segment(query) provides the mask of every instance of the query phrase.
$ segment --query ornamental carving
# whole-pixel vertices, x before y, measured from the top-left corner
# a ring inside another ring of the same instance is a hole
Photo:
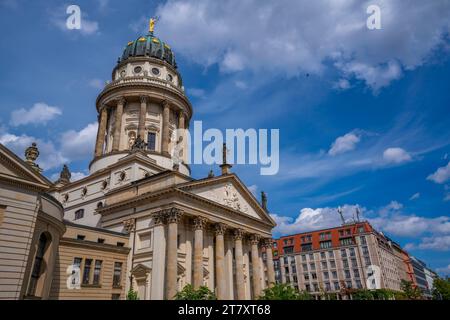
[[[214,230],[216,235],[224,235],[225,231],[226,231],[227,227],[226,225],[221,223],[218,223],[214,225]]]
[[[123,222],[124,228],[124,230],[128,233],[129,233],[135,230],[135,224],[134,219],[128,219]]]
[[[243,229],[236,229],[233,231],[234,239],[237,240],[242,240],[245,233]]]
[[[196,217],[193,222],[194,224],[194,229],[197,230],[204,230],[207,222],[207,219],[203,217]]]
[[[250,234],[250,241],[252,245],[258,245],[261,238],[261,236],[256,234],[252,234],[251,236]]]
[[[180,209],[176,208],[172,208],[170,209],[164,210],[167,221],[167,223],[178,223],[180,220],[182,216],[182,212]]]

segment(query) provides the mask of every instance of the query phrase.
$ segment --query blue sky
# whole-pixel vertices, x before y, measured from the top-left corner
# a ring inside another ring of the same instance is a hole
[[[0,141],[19,154],[33,141],[37,141],[41,151],[40,164],[48,177],[55,177],[63,163],[68,163],[76,178],[84,176],[91,159],[96,130],[95,100],[127,42],[146,32],[148,16],[161,16],[155,33],[169,43],[175,52],[186,90],[194,108],[194,120],[203,120],[203,128],[280,128],[280,172],[273,176],[260,176],[258,166],[235,165],[233,169],[258,197],[262,189],[268,194],[270,210],[278,223],[275,235],[287,234],[336,225],[339,221],[335,209],[341,205],[348,219],[357,205],[361,208],[363,216],[418,257],[443,274],[450,273],[450,90],[449,30],[450,2],[445,0],[425,1],[278,1],[274,3],[254,1],[129,1],[97,0],[72,2],[52,1],[0,0],[0,27],[2,31],[0,46]],[[66,9],[69,4],[78,4],[82,12],[82,30],[65,29]],[[366,8],[371,3],[381,7],[382,30],[368,30]],[[192,168],[194,178],[206,177],[210,167],[198,165]]]

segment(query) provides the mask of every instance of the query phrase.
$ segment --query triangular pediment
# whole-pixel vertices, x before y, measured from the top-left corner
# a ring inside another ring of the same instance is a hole
[[[259,203],[253,195],[248,189],[234,174],[210,178],[187,183],[177,187],[182,190],[187,191],[196,195],[245,214],[257,219],[268,222],[275,225],[275,223],[266,211],[261,207]]]
[[[12,183],[16,182],[22,184],[29,184],[35,186],[33,187],[47,188],[51,186],[51,182],[41,174],[35,171],[26,162],[21,159],[11,151],[4,146],[5,145],[0,144],[0,176],[3,180],[7,180]]]

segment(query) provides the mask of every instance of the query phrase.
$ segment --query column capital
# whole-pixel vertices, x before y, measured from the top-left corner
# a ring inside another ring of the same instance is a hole
[[[260,235],[256,234],[251,234],[250,237],[250,241],[252,245],[258,245],[260,241],[261,237]]]
[[[140,102],[143,103],[147,103],[148,99],[148,97],[146,96],[140,96]]]
[[[168,100],[163,100],[162,104],[164,108],[165,107],[170,107],[170,104]]]
[[[207,222],[208,221],[207,219],[203,217],[198,216],[196,217],[195,217],[193,221],[194,225],[194,229],[197,230],[204,230]]]
[[[242,229],[235,229],[233,230],[234,240],[242,240],[245,234],[245,231]]]
[[[273,239],[271,238],[266,238],[262,239],[262,246],[265,248],[272,248],[273,246]]]
[[[151,218],[152,217],[154,221],[154,225],[163,225],[165,222],[165,210],[162,210],[155,212],[151,214]]]
[[[177,223],[179,222],[181,218],[183,213],[182,210],[181,210],[177,208],[172,208],[165,210],[165,214],[167,221],[167,223]]]
[[[121,96],[116,99],[117,104],[122,104],[123,106],[126,102],[126,101],[125,97]]]
[[[102,103],[100,107],[100,111],[99,109],[100,112],[105,111],[107,111],[108,107],[108,105],[104,103]]]
[[[226,231],[227,227],[225,224],[221,223],[216,223],[214,226],[214,230],[216,235],[224,235],[225,231]]]

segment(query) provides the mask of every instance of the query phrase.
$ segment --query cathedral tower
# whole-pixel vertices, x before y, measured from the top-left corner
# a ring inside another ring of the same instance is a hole
[[[185,94],[181,76],[178,72],[174,54],[169,46],[160,39],[153,35],[153,20],[148,34],[128,43],[112,72],[112,81],[107,84],[96,100],[99,124],[95,148],[94,158],[90,164],[90,174],[115,163],[137,148],[143,151],[161,167],[168,169],[178,169],[181,173],[189,175],[190,171],[185,162],[187,154],[184,135],[175,136],[176,129],[187,129],[192,115],[192,107]]]

